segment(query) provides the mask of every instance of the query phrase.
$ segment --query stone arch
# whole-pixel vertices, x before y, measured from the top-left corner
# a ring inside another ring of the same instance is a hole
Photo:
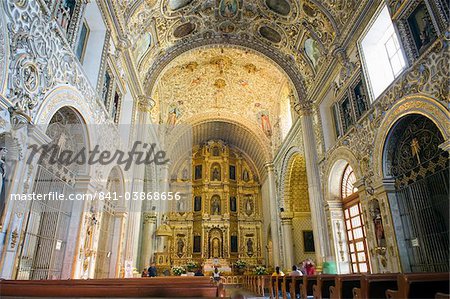
[[[97,253],[95,263],[95,278],[114,278],[116,275],[116,268],[120,258],[118,255],[120,245],[116,245],[115,249],[113,244],[119,244],[120,237],[120,228],[118,233],[116,230],[116,223],[117,218],[115,215],[116,210],[120,211],[125,206],[124,202],[125,198],[124,193],[125,189],[123,172],[119,166],[115,166],[110,169],[104,188],[106,193],[112,197],[101,202],[101,211],[99,211],[100,230],[97,249]]]
[[[450,139],[450,130],[447,124],[450,122],[450,113],[441,103],[434,99],[423,95],[412,95],[404,98],[397,102],[388,112],[381,123],[376,136],[374,144],[375,146],[373,160],[375,176],[382,179],[386,172],[383,166],[385,143],[389,133],[398,120],[404,116],[411,114],[420,114],[430,119],[439,129],[446,142]]]
[[[295,92],[294,96],[295,100],[293,107],[296,110],[300,109],[301,99],[306,99],[306,91],[303,77],[300,71],[297,67],[295,61],[286,59],[286,56],[279,51],[272,47],[264,44],[255,40],[246,39],[236,36],[209,36],[212,34],[204,34],[203,36],[191,41],[178,44],[169,49],[160,56],[156,58],[154,63],[148,68],[147,73],[144,79],[145,89],[149,95],[153,94],[156,83],[163,73],[166,67],[175,59],[182,54],[196,49],[216,47],[228,47],[242,49],[253,52],[266,58],[270,61],[283,73],[288,77],[294,88]],[[142,65],[148,65],[143,63]]]
[[[362,178],[362,173],[357,159],[355,155],[351,150],[346,147],[340,147],[334,150],[327,161],[328,168],[326,169],[324,179],[324,192],[326,201],[333,200],[340,197],[340,183],[343,171],[348,163],[352,167],[356,177],[358,179]]]

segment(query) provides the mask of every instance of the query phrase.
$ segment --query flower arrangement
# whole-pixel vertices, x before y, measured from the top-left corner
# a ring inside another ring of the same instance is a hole
[[[236,267],[238,269],[244,269],[247,265],[248,264],[244,261],[242,260],[238,260],[234,263],[234,267]]]
[[[254,270],[255,274],[258,275],[264,275],[268,274],[267,271],[267,269],[263,266],[256,266]]]
[[[192,270],[197,269],[199,265],[197,263],[193,261],[189,261],[186,265],[187,270],[191,272]]]
[[[171,268],[173,274],[177,276],[180,276],[186,272],[185,268],[180,266],[174,266],[173,268],[172,266],[172,270]]]

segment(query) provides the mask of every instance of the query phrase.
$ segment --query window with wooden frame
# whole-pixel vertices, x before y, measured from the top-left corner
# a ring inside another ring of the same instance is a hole
[[[370,272],[367,250],[366,239],[362,210],[356,187],[354,186],[356,179],[354,172],[350,165],[347,165],[344,171],[341,182],[341,196],[343,203],[344,217],[347,235],[348,245],[350,255],[351,267],[353,273],[359,273]]]

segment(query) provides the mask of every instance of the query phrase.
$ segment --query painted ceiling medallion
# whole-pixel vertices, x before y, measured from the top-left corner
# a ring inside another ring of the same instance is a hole
[[[190,34],[194,31],[196,26],[193,23],[189,22],[176,27],[173,34],[175,38],[182,38]]]
[[[220,4],[219,5],[219,12],[222,17],[227,18],[232,18],[236,16],[238,12],[238,8],[239,8],[237,0],[221,0]]]
[[[261,36],[274,43],[280,43],[282,39],[280,34],[274,29],[268,26],[265,25],[259,28],[259,32],[261,35]]]
[[[290,11],[291,11],[291,7],[288,1],[284,0],[266,0],[265,2],[269,9],[280,15],[285,16],[289,15]]]
[[[169,0],[168,2],[168,6],[170,10],[175,11],[180,9],[188,5],[193,1],[191,0]]]

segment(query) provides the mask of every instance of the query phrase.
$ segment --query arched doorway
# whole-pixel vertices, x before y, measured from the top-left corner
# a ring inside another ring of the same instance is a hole
[[[288,165],[285,183],[285,194],[284,213],[282,213],[282,223],[285,252],[285,259],[284,263],[286,267],[290,268],[291,266],[307,259],[311,259],[315,261],[318,257],[316,255],[313,228],[309,198],[308,185],[306,169],[306,162],[304,157],[298,153],[292,156]],[[290,231],[293,234],[289,235]]]
[[[102,210],[99,221],[100,221],[100,226],[99,239],[97,251],[95,271],[95,278],[105,278],[114,277],[113,269],[112,259],[114,250],[113,245],[115,221],[115,210],[118,202],[112,199],[119,198],[123,198],[123,182],[120,170],[115,166],[111,171],[108,178],[106,186],[106,192],[108,192],[111,197],[107,196],[102,202]]]
[[[396,202],[391,204],[398,206],[398,210],[393,211],[393,218],[401,219],[401,231],[396,231],[399,248],[404,250],[407,256],[402,261],[403,271],[408,272],[445,272],[449,270],[448,260],[449,256],[449,166],[448,153],[440,149],[439,145],[444,142],[444,138],[436,125],[427,117],[417,114],[412,114],[399,119],[389,133],[385,146],[383,160],[384,176],[394,179],[395,196]]]
[[[356,177],[352,167],[348,164],[347,164],[342,175],[340,189],[342,204],[344,215],[344,220],[351,266],[349,267],[353,273],[361,273],[370,272],[367,250],[366,239],[366,234],[364,224],[363,214],[358,194],[358,189],[355,187]]]
[[[75,194],[75,186],[78,175],[87,173],[87,165],[75,163],[61,163],[67,153],[78,153],[87,149],[87,136],[85,123],[77,112],[68,107],[63,107],[53,115],[46,130],[46,134],[51,140],[49,145],[56,148],[45,155],[42,150],[37,163],[37,171],[35,175],[34,184],[32,193],[43,198],[39,200],[32,200],[30,206],[24,230],[25,238],[19,257],[19,264],[16,279],[60,279],[61,277],[68,239],[68,231],[72,216],[73,200],[55,200],[55,196],[59,194],[68,199]]]

